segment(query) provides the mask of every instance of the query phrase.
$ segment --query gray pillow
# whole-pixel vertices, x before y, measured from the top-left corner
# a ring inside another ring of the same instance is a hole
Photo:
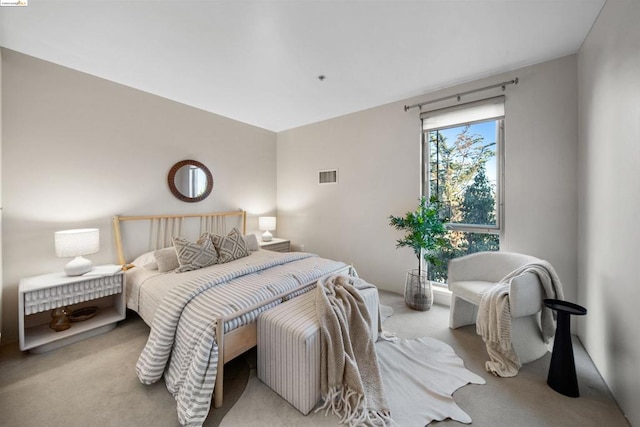
[[[243,236],[246,245],[248,250],[253,251],[257,251],[261,248],[259,248],[259,244],[257,238],[255,234],[249,234],[251,235],[247,235]]]
[[[169,248],[160,249],[155,251],[154,255],[158,268],[159,272],[168,272],[174,270],[179,267],[178,257],[177,256],[176,249],[173,247],[167,247]]]
[[[225,236],[223,236],[212,234],[211,239],[218,253],[218,263],[224,263],[250,255],[250,253],[244,240],[239,230],[235,227]]]
[[[178,261],[180,265],[176,272],[178,273],[195,270],[212,265],[217,263],[218,259],[217,253],[209,234],[205,232],[197,242],[191,242],[178,236],[173,240]]]

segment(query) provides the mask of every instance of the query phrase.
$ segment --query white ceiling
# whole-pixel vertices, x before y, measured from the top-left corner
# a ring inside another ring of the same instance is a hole
[[[0,7],[0,45],[24,53],[240,121],[274,131],[281,131],[429,92],[436,89],[576,53],[606,0],[472,0],[374,1],[368,0],[202,1],[29,0],[27,7]]]

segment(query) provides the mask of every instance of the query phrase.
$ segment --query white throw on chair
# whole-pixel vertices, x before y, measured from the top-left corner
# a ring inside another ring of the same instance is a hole
[[[482,295],[488,289],[494,286],[510,273],[524,265],[542,261],[535,257],[518,253],[502,252],[479,252],[450,260],[448,267],[448,286],[452,293],[450,313],[450,328],[453,329],[475,323]],[[513,347],[522,364],[536,360],[545,354],[549,349],[543,338],[540,323],[540,312],[542,308],[544,293],[543,286],[536,274],[528,272],[512,278],[510,282],[509,301],[511,316],[511,331]]]

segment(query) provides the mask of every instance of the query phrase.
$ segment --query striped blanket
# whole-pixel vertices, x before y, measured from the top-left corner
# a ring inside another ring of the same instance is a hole
[[[200,426],[204,422],[210,407],[217,372],[218,348],[215,338],[216,325],[215,316],[231,314],[255,305],[270,298],[315,280],[346,264],[329,260],[305,253],[288,253],[276,258],[264,259],[257,258],[260,262],[250,262],[251,256],[225,264],[200,269],[201,273],[170,290],[159,305],[152,323],[150,335],[136,365],[137,376],[143,384],[156,383],[164,374],[166,386],[176,400],[179,423],[186,426]],[[257,317],[258,313],[278,304],[279,300],[250,313],[231,325],[237,327],[252,321]],[[231,328],[225,327],[225,333]]]

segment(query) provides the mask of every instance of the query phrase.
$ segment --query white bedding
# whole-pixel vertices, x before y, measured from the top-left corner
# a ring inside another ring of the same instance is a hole
[[[136,311],[150,327],[155,313],[162,300],[170,290],[184,282],[196,279],[204,275],[213,273],[215,277],[223,276],[239,268],[246,267],[252,268],[274,260],[286,258],[286,254],[264,250],[259,250],[246,257],[223,264],[217,264],[202,269],[180,273],[161,273],[157,270],[149,270],[137,267],[133,268],[125,273],[126,281],[127,308]]]
[[[151,273],[135,268],[127,272],[128,307],[136,310],[151,327],[150,336],[137,364],[138,376],[142,382],[148,384],[157,381],[164,375],[167,388],[177,400],[179,421],[184,425],[201,425],[208,413],[217,370],[218,348],[215,341],[216,315],[229,315],[313,281],[346,265],[309,254],[295,253],[280,253],[261,250],[253,253],[249,256],[228,263],[183,273]],[[277,301],[225,324],[225,332],[255,320],[259,312],[281,302]]]

